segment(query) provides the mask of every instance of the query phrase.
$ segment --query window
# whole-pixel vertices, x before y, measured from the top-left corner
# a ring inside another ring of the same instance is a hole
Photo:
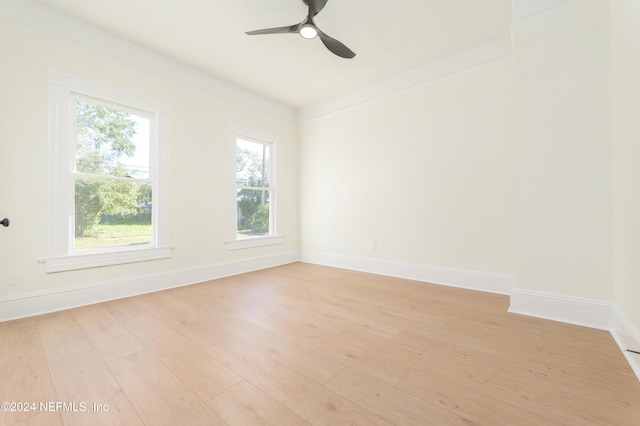
[[[234,146],[235,176],[234,205],[235,211],[234,240],[227,242],[231,248],[238,248],[279,243],[282,238],[276,235],[275,218],[275,151],[275,137],[266,135],[262,137],[248,136],[259,132],[245,130],[244,132],[232,131],[232,141]]]
[[[271,227],[272,222],[271,217],[270,201],[272,197],[273,189],[271,185],[271,144],[238,139],[236,150],[236,176],[237,194],[236,235],[237,239],[259,236],[272,236]]]
[[[55,70],[50,70],[50,126],[51,140],[50,163],[50,186],[47,273],[169,257],[170,250],[167,246],[166,197],[163,161],[163,149],[168,120],[168,110],[162,103],[113,89]]]
[[[153,182],[150,178],[149,165],[150,126],[152,119],[146,112],[131,112],[120,106],[103,103],[77,95],[73,95],[74,130],[75,166],[71,173],[74,183],[74,229],[73,250],[77,251],[137,245],[151,245],[153,241],[152,217],[153,209]]]

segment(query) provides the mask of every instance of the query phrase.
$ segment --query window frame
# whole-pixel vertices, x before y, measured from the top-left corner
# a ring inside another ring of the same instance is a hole
[[[49,69],[49,169],[47,245],[46,268],[47,273],[90,268],[169,258],[171,254],[168,238],[168,181],[166,159],[166,147],[169,135],[169,108],[167,104],[142,96],[117,89],[55,69]],[[77,98],[94,101],[99,104],[145,115],[150,118],[149,179],[153,188],[152,231],[152,241],[149,245],[112,247],[102,249],[78,250],[74,249],[75,193],[74,187],[75,179],[75,108],[74,103]]]
[[[232,125],[229,130],[230,162],[230,175],[232,179],[232,204],[233,210],[231,214],[230,237],[225,243],[229,250],[248,248],[279,244],[283,242],[284,236],[277,233],[277,228],[278,183],[278,135],[272,133],[238,125]],[[242,185],[237,185],[236,159],[238,140],[242,140],[270,146],[269,169],[269,205],[269,235],[248,236],[239,238],[237,232],[237,191]]]

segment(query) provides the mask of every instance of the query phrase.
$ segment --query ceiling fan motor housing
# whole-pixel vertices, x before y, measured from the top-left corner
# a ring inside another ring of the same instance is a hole
[[[298,24],[280,27],[264,29],[246,32],[249,35],[277,34],[282,33],[297,33],[307,39],[311,39],[319,37],[326,48],[336,55],[345,58],[350,59],[356,56],[354,52],[341,42],[331,37],[320,30],[313,21],[313,17],[315,16],[325,7],[328,0],[302,0],[305,5],[307,5],[309,10],[306,18]]]

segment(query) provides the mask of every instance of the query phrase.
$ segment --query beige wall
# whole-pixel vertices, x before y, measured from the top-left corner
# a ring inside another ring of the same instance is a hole
[[[0,180],[2,184],[0,195],[0,215],[12,219],[11,227],[0,229],[0,298],[37,291],[46,291],[98,282],[200,267],[213,264],[298,250],[296,137],[295,122],[215,94],[210,90],[188,87],[126,65],[103,55],[57,41],[40,32],[0,20]],[[46,222],[48,169],[48,66],[104,84],[167,102],[171,109],[171,133],[168,158],[170,178],[170,242],[175,247],[172,259],[45,275],[44,264],[37,262],[46,256]],[[223,243],[229,236],[233,210],[233,180],[228,130],[231,123],[251,127],[280,135],[279,157],[279,231],[286,236],[282,245],[240,250],[228,251]]]
[[[560,9],[524,22],[513,29],[514,96],[515,244],[516,257],[515,287],[537,291],[612,301],[614,296],[613,268],[611,103],[611,67],[608,1],[587,1],[568,8]]]
[[[511,147],[511,60],[505,59],[304,123],[300,126],[301,180],[301,247],[305,251],[356,257],[507,274],[513,273]],[[371,249],[375,240],[378,249]]]
[[[613,149],[614,171],[614,252],[615,301],[640,330],[640,146],[640,42],[640,3],[636,0],[611,0],[613,95]]]
[[[640,94],[640,56],[639,3],[634,0],[615,2],[587,0],[566,5],[515,24],[512,31],[513,51],[511,58],[458,74],[378,100],[307,122],[300,125],[301,181],[301,250],[363,258],[512,274],[516,287],[530,291],[617,303],[638,329],[640,322],[637,306],[640,299],[640,228],[639,153],[640,122],[635,115]]]
[[[188,271],[202,266],[301,250],[367,259],[513,275],[516,288],[615,302],[639,329],[640,321],[637,305],[640,298],[640,193],[639,188],[640,122],[635,115],[640,94],[640,53],[640,6],[636,0],[585,0],[524,21],[512,28],[513,54],[507,58],[296,125],[278,115],[193,86],[181,84],[14,24],[0,21],[0,217],[11,217],[12,227],[0,230],[0,298],[172,271]],[[47,69],[51,67],[170,103],[172,109],[170,167],[172,259],[48,275],[39,260],[46,255],[47,143]],[[231,210],[225,201],[230,191],[228,130],[231,123],[280,134],[279,231],[287,237],[282,245],[227,252],[223,243],[228,236]]]

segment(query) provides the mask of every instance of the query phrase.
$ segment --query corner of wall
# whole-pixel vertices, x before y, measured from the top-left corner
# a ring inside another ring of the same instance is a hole
[[[554,294],[515,288],[511,290],[509,312],[529,316],[609,331],[616,342],[633,371],[640,381],[640,355],[631,351],[640,351],[640,332],[627,317],[620,307],[612,302]]]
[[[512,0],[512,25],[515,26],[535,17],[546,13],[554,9],[571,6],[586,0]]]
[[[640,332],[628,318],[624,312],[617,304],[613,304],[613,321],[611,331],[613,337],[623,353],[637,377],[640,381],[640,352]]]

